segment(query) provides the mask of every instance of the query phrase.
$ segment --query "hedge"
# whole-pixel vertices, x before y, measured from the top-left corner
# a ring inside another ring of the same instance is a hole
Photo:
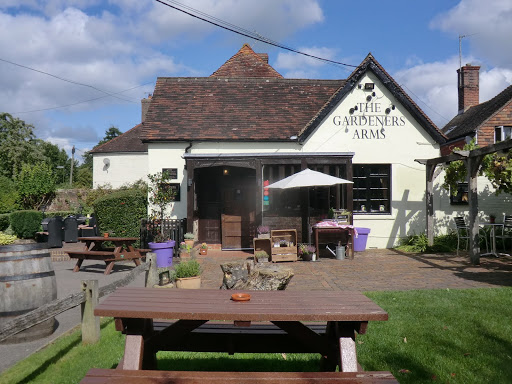
[[[124,237],[140,237],[140,230],[141,220],[147,217],[147,195],[139,190],[122,190],[110,194],[96,200],[93,205],[98,227],[100,232],[108,232],[113,235]],[[136,245],[138,248],[139,244],[137,241]]]
[[[5,231],[9,226],[10,225],[9,214],[0,214],[0,231]]]
[[[18,238],[26,239],[35,237],[35,233],[41,230],[42,213],[38,211],[32,210],[26,210],[22,211],[18,211],[11,213],[9,217],[10,221],[11,228]]]

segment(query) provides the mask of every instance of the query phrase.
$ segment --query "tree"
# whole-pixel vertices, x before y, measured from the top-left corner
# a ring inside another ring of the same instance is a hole
[[[0,113],[0,146],[2,150],[0,152],[0,174],[13,179],[20,173],[23,164],[34,164],[39,161],[44,161],[44,157],[42,151],[37,145],[32,125],[28,124],[21,120],[7,113]]]
[[[79,167],[77,172],[76,173],[76,185],[79,187],[92,188],[93,179],[93,175],[91,170],[85,167]]]
[[[153,174],[148,174],[149,183],[148,188],[149,200],[150,204],[159,207],[159,212],[154,210],[153,211],[153,216],[157,216],[157,212],[159,217],[163,222],[166,206],[172,202],[173,202],[176,194],[175,190],[170,185],[171,178],[168,172],[164,171]]]
[[[113,125],[111,125],[108,130],[105,131],[105,137],[99,142],[97,146],[101,145],[121,135],[122,133],[118,128]]]
[[[35,165],[24,164],[20,173],[16,180],[16,187],[20,205],[25,209],[34,209],[38,210],[41,206],[49,204],[55,195],[56,190],[55,175],[53,171],[49,165],[45,163],[40,163]]]

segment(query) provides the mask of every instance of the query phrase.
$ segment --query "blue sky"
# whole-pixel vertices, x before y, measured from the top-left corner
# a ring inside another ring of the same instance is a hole
[[[285,77],[344,79],[350,74],[351,68],[327,64],[237,35],[192,18],[152,0],[3,0],[0,5],[0,112],[8,112],[34,125],[38,137],[52,142],[69,151],[74,144],[78,155],[92,148],[112,124],[124,132],[140,122],[140,100],[152,92],[157,76],[208,76],[239,50],[243,43],[249,43],[255,51],[268,53],[271,65]],[[512,83],[512,0],[433,0],[426,2],[399,0],[390,1],[368,0],[364,2],[327,0],[179,0],[184,4],[292,48],[357,66],[370,51],[383,66],[440,128],[457,113],[456,71],[459,64],[459,35],[467,35],[462,40],[462,64],[480,65],[480,102],[491,98]],[[68,81],[30,70],[19,65],[42,71]]]

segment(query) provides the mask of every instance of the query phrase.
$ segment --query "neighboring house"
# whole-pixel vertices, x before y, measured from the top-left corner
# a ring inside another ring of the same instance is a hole
[[[482,147],[494,144],[501,141],[512,138],[512,85],[505,89],[495,97],[483,103],[479,103],[479,73],[480,67],[469,64],[457,70],[458,82],[458,114],[440,130],[448,137],[446,143],[441,146],[441,155],[448,155],[456,148],[462,149],[466,143],[475,138],[478,146]],[[503,214],[512,214],[512,197],[508,194],[494,195],[495,190],[484,176],[478,178],[479,208],[485,221],[490,213],[497,216],[499,222]],[[443,220],[443,218],[464,215],[468,209],[468,183],[464,182],[459,184],[457,196],[446,197],[446,194],[441,194],[434,203],[436,212],[436,221]],[[441,177],[438,183],[443,182]]]
[[[142,129],[142,123],[119,136],[95,148],[90,152],[93,156],[93,188],[97,188],[103,186],[108,186],[115,188],[141,180],[147,181],[148,169],[148,158],[147,145],[141,141]]]
[[[483,103],[479,103],[479,66],[472,66],[468,64],[457,71],[458,75],[459,109],[459,113],[448,123],[442,129],[448,140],[441,148],[441,154],[444,155],[450,154],[455,147],[462,148],[466,142],[475,137],[477,144],[481,147],[497,143],[497,142],[512,138],[512,85],[507,88],[493,98]]]
[[[266,190],[264,186],[307,167],[354,181],[354,184],[327,188],[311,188],[309,204],[312,221],[317,220],[331,208],[345,208],[354,212],[354,225],[371,229],[367,247],[388,248],[396,245],[400,238],[425,231],[425,168],[413,160],[419,158],[434,158],[440,155],[439,147],[447,141],[444,135],[370,54],[363,61],[348,78],[343,80],[285,79],[268,64],[268,55],[255,53],[247,44],[208,78],[158,78],[142,127],[138,126],[107,144],[94,150],[94,182],[96,186],[115,176],[117,180],[131,180],[135,177],[133,167],[152,174],[168,168],[175,180],[172,187],[177,190],[177,198],[168,213],[171,217],[187,218],[188,230],[195,232],[199,241],[221,243],[224,248],[250,248],[255,226],[260,224],[269,225],[272,229],[297,228],[299,241],[307,240],[307,227],[302,221],[307,194],[297,190]],[[125,145],[125,135],[132,137],[140,150],[130,153]],[[111,167],[105,170],[103,161],[108,156]]]

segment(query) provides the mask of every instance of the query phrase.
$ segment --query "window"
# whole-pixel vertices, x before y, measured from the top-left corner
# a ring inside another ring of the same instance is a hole
[[[506,140],[507,139],[511,139],[512,137],[512,126],[499,126],[495,127],[495,143]]]
[[[353,191],[354,213],[389,214],[391,211],[391,164],[353,164]]]
[[[466,182],[460,182],[457,186],[457,194],[453,195],[451,189],[450,192],[450,204],[453,205],[467,205],[468,203],[468,183]]]

